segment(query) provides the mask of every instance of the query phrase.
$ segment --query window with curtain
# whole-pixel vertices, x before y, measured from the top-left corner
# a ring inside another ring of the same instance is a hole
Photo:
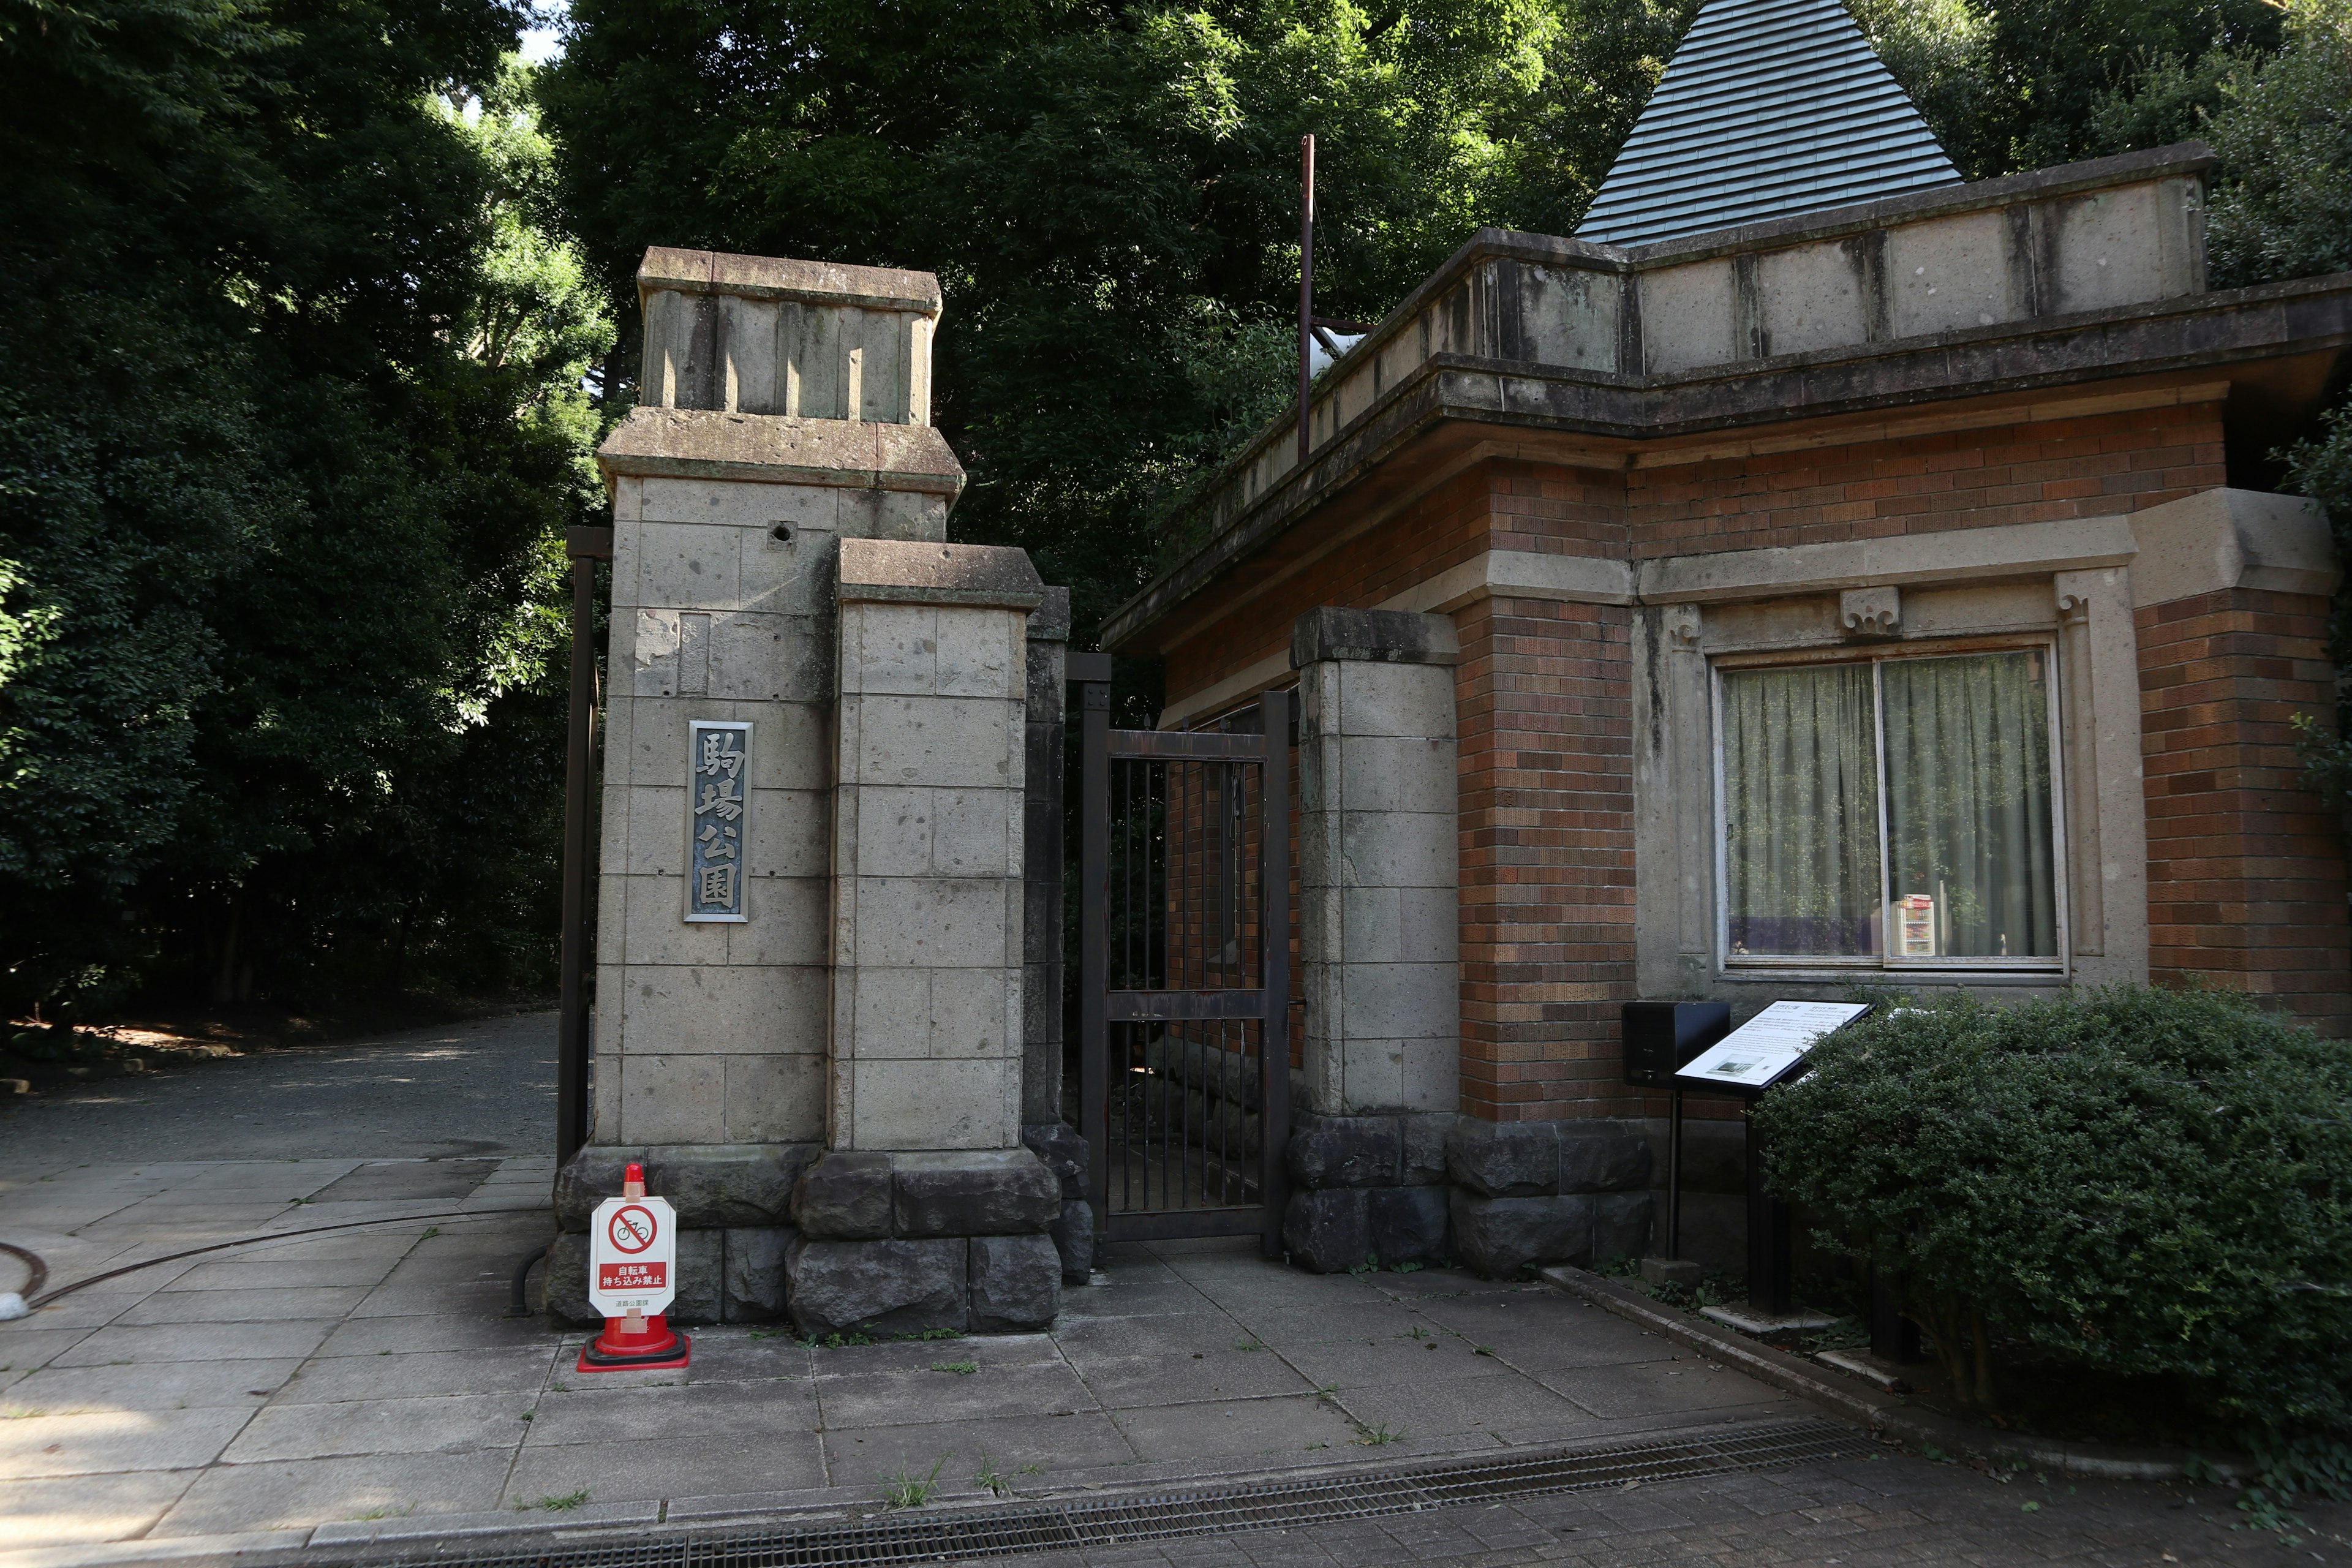
[[[1727,670],[1720,675],[1724,952],[1727,963],[2051,968],[2062,963],[2049,655],[2040,648]]]

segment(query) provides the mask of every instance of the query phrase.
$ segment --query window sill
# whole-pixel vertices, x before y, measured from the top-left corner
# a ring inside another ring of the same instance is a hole
[[[1719,967],[1715,975],[1717,984],[1834,985],[2001,986],[2063,987],[2073,984],[2067,972],[2057,970],[1901,970],[1860,967],[1825,970]]]

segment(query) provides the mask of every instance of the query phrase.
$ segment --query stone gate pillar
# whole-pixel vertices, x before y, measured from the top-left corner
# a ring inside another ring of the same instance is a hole
[[[679,1321],[756,1321],[787,1312],[826,1326],[1003,1327],[1053,1312],[1052,1268],[1024,1269],[1059,1209],[1057,1184],[1020,1144],[1021,810],[1026,675],[1022,625],[1042,591],[1023,553],[946,546],[946,518],[964,474],[929,418],[929,351],[941,295],[929,274],[655,248],[639,271],[646,331],[639,403],[598,450],[615,509],[591,1139],[557,1178],[559,1236],[548,1269],[550,1308],[586,1318],[582,1275],[586,1216],[634,1159],[680,1215]],[[790,1300],[803,1240],[794,1215],[805,1210],[816,1238],[953,1239],[953,1289],[892,1294],[893,1257],[869,1253],[851,1274],[883,1286],[819,1296],[807,1314]],[[896,859],[935,819],[897,821],[889,790],[938,802],[933,867],[902,880]],[[873,964],[897,963],[905,984],[871,993],[900,1012],[861,1031],[856,983]],[[855,897],[839,909],[845,852],[852,891],[915,900],[887,917]],[[922,713],[877,752],[877,708]],[[864,1163],[868,1178],[847,1210],[827,1201]],[[986,855],[973,812],[1003,818]],[[874,1076],[861,1109],[856,1091],[860,1063]]]
[[[1291,659],[1300,676],[1300,928],[1307,1000],[1303,1113],[1295,1116],[1289,1166],[1296,1184],[1284,1237],[1294,1259],[1320,1271],[1436,1257],[1446,1243],[1445,1141],[1459,1102],[1458,827],[1454,670],[1459,643],[1446,616],[1321,607],[1298,618]]]

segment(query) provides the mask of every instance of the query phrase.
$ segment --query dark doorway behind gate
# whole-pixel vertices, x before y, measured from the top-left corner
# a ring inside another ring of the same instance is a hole
[[[1290,867],[1288,739],[1293,693],[1272,692],[1213,732],[1111,730],[1108,683],[1085,680],[1079,684],[1080,878],[1073,917],[1077,921],[1081,1129],[1090,1146],[1090,1197],[1106,1239],[1260,1235],[1267,1256],[1279,1256],[1288,1119]]]

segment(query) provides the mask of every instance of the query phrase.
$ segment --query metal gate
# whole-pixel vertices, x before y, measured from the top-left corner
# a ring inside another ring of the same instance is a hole
[[[1276,691],[1213,731],[1112,731],[1108,679],[1086,679],[1080,685],[1079,1045],[1082,1131],[1089,1143],[1091,1200],[1107,1239],[1260,1235],[1267,1256],[1279,1256],[1288,1115],[1289,910],[1288,742],[1292,693]]]

